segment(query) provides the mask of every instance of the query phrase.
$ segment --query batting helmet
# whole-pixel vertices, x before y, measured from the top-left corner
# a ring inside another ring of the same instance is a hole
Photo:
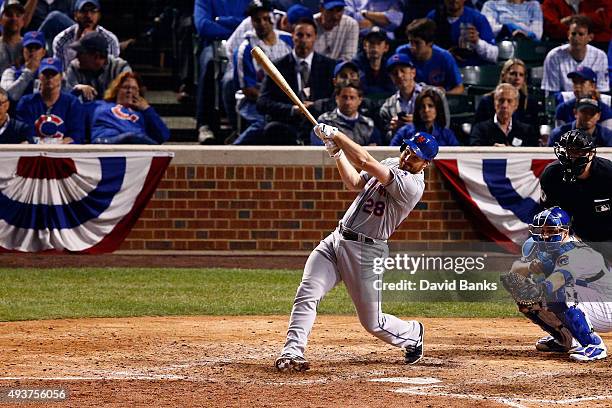
[[[438,153],[439,147],[435,138],[430,134],[423,132],[418,132],[409,138],[405,138],[400,148],[400,152],[403,152],[408,146],[419,158],[429,161],[433,160]]]

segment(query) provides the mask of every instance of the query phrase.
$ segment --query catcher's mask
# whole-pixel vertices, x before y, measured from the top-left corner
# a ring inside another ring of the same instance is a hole
[[[541,248],[550,251],[558,249],[563,239],[564,233],[569,233],[570,227],[570,216],[561,208],[556,206],[545,210],[535,215],[532,222],[529,226],[529,231],[534,241],[538,243]]]
[[[595,155],[596,147],[593,137],[586,131],[579,129],[573,129],[563,134],[560,139],[554,146],[554,152],[563,168],[563,181],[572,183],[575,182],[577,177],[582,174],[587,166],[593,159]]]

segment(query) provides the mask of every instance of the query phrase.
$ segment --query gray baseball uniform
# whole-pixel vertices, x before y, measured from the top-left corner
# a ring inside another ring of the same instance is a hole
[[[424,189],[424,173],[415,174],[399,169],[399,158],[383,160],[381,163],[389,168],[393,177],[386,186],[363,171],[360,176],[367,181],[363,189],[346,212],[338,227],[318,245],[309,257],[306,263],[301,283],[297,291],[290,319],[286,342],[282,354],[297,356],[303,356],[308,337],[316,317],[317,307],[322,298],[342,280],[354,304],[361,324],[369,332],[383,341],[398,347],[414,346],[419,339],[420,327],[417,321],[404,321],[394,316],[381,312],[381,292],[374,290],[374,282],[381,277],[373,272],[374,258],[388,257],[388,248],[386,240],[407,216],[422,196]]]

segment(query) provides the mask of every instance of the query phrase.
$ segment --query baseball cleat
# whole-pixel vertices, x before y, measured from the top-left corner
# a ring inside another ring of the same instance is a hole
[[[602,344],[598,345],[589,345],[585,347],[579,347],[571,352],[570,357],[571,360],[581,362],[587,362],[599,360],[607,358],[607,352],[606,347]]]
[[[275,364],[277,371],[282,372],[302,372],[307,371],[310,367],[309,362],[305,358],[300,356],[286,355],[282,355],[276,359]]]
[[[554,337],[549,335],[542,338],[537,341],[535,346],[537,351],[546,352],[561,353],[565,353],[574,349],[581,345],[573,338],[572,344],[572,348],[568,350],[568,349],[559,343]]]
[[[420,330],[419,337],[415,345],[406,347],[405,350],[405,363],[410,365],[418,362],[422,358],[424,353],[423,349],[424,333],[424,325],[419,322]]]

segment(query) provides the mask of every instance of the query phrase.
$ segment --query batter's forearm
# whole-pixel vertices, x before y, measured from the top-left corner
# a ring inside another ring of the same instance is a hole
[[[360,190],[365,183],[354,166],[350,163],[345,154],[342,154],[336,161],[336,165],[342,180],[347,188],[350,190]]]
[[[363,169],[365,163],[369,160],[374,160],[370,154],[361,146],[357,144],[344,134],[342,132],[338,131],[334,137],[334,141],[343,151],[347,158],[349,162],[353,163],[355,166]]]

